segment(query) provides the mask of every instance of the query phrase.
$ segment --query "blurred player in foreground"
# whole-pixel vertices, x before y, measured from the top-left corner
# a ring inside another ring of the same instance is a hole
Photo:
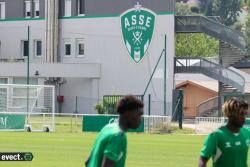
[[[143,109],[144,105],[137,97],[130,95],[123,97],[118,103],[117,106],[117,112],[119,113],[119,117],[118,121],[107,125],[101,130],[96,140],[91,153],[85,164],[88,167],[124,167],[126,158],[127,148],[127,138],[125,132],[129,129],[135,129],[139,127],[141,121],[141,117],[143,113]]]
[[[225,102],[223,106],[223,110],[225,114],[228,118],[228,122],[226,125],[219,128],[208,136],[201,151],[199,163],[199,167],[205,167],[210,157],[214,158],[213,159],[213,167],[248,167],[247,163],[248,149],[250,142],[250,133],[249,129],[243,127],[247,114],[248,108],[248,104],[244,101],[240,99],[235,98],[231,98]]]

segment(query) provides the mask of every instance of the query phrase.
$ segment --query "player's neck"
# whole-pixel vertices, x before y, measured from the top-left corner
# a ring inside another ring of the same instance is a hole
[[[229,122],[226,126],[230,131],[234,133],[238,133],[240,131],[240,127],[236,127],[236,126]]]
[[[124,122],[124,118],[123,120],[121,116],[119,119],[119,124],[120,128],[124,131],[127,131],[128,129],[128,128],[125,121]]]

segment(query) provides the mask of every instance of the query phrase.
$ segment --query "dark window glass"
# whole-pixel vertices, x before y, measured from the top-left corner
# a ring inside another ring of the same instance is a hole
[[[37,56],[41,56],[42,54],[42,42],[40,41],[36,41],[36,54]]]
[[[28,41],[23,41],[23,56],[27,57],[29,53],[29,45]]]
[[[65,55],[71,55],[71,44],[65,44]]]

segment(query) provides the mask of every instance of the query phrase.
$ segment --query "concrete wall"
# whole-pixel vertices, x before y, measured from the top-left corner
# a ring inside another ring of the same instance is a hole
[[[24,18],[24,1],[22,0],[6,0],[6,5],[5,3],[6,9],[6,19],[13,18]]]
[[[95,112],[94,109],[95,104],[98,102],[98,99],[90,97],[92,96],[92,81],[91,79],[73,78],[65,78],[66,83],[61,85],[60,88],[60,95],[63,95],[65,100],[62,104],[62,112],[65,113],[72,113],[77,111],[77,113],[82,113],[86,114]],[[57,93],[59,93],[58,87],[57,89]]]
[[[97,0],[85,0],[84,9],[85,7],[85,15],[89,16],[98,15],[120,14],[121,13],[127,9],[132,7],[138,2],[144,6],[144,7],[149,8],[154,11],[158,13],[163,12],[174,12],[175,10],[175,5],[176,1],[174,0],[154,0],[156,1],[148,0],[125,0],[127,1],[121,0],[107,0],[103,1]],[[1,1],[6,2],[6,17],[7,19],[14,18],[24,18],[25,16],[25,11],[24,0],[0,0],[1,3]],[[77,16],[78,14],[78,7],[77,0],[71,0],[71,15],[73,16]],[[40,0],[40,18],[44,18],[45,16],[45,0]],[[65,0],[59,0],[59,6],[60,4],[59,12],[60,16],[64,16],[64,14]],[[33,11],[31,14],[32,18],[33,16]]]
[[[43,20],[28,20],[26,21],[6,21],[0,22],[0,26],[1,28],[0,33],[1,49],[0,58],[2,59],[6,58],[13,59],[18,59],[23,58],[22,55],[21,41],[24,40],[28,40],[28,26],[30,26],[30,60],[33,62],[43,62],[45,58],[45,21]],[[34,44],[35,44],[34,40],[42,40],[42,56],[40,57],[36,57],[35,55]]]
[[[6,3],[5,6],[6,4],[6,19],[21,18],[25,18],[25,5],[24,0],[5,0]],[[40,7],[39,5],[40,13],[40,18],[44,18],[45,16],[45,0],[40,0]],[[31,16],[34,17],[33,15],[34,15],[33,9],[33,5],[32,4],[31,12]],[[4,0],[0,0],[3,1],[4,1]]]
[[[157,13],[164,12],[174,12],[175,10],[175,0],[153,0],[155,1],[149,0],[125,0],[127,1],[121,0],[107,0],[103,1],[97,0],[87,0],[85,1],[86,5],[86,15],[91,15],[114,14],[118,14],[122,13],[129,8],[132,8],[137,2],[143,6],[144,7],[149,8]]]
[[[103,1],[97,0],[85,0],[85,16],[108,15],[118,14],[122,13],[129,8],[132,8],[137,2],[147,8],[149,8],[157,13],[166,12],[174,12],[175,10],[175,5],[176,1],[174,0],[153,0],[155,1],[149,0],[107,0]],[[71,12],[72,16],[76,16],[78,15],[77,10],[78,9],[77,4],[77,0],[72,0],[71,3]],[[60,16],[64,16],[64,12],[65,0],[60,0]]]

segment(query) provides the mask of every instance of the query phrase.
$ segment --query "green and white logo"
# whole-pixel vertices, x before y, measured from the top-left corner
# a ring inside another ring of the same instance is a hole
[[[144,8],[143,8],[137,3],[134,8],[128,10],[123,13],[120,17],[121,21],[121,25],[124,42],[130,56],[136,63],[140,62],[144,56],[151,42],[152,36],[153,36],[155,21],[155,13],[148,9]]]

